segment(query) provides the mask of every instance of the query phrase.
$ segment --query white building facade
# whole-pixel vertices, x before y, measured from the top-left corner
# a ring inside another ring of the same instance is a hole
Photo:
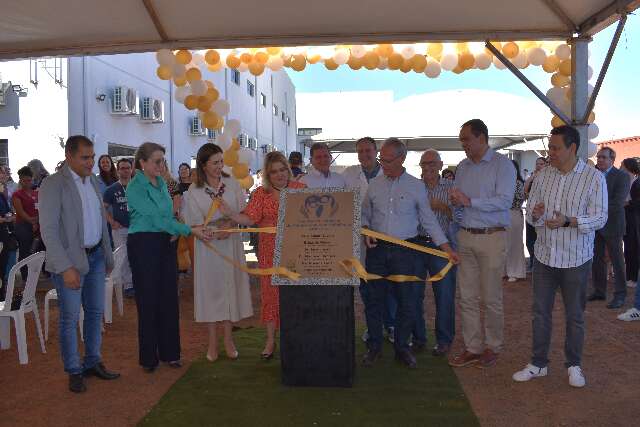
[[[2,147],[6,147],[6,157],[0,161],[9,164],[14,172],[30,160],[36,158],[41,159],[50,173],[65,155],[61,144],[69,135],[84,134],[94,141],[97,156],[108,153],[114,156],[129,156],[142,142],[153,141],[165,147],[167,160],[175,174],[179,164],[185,162],[191,164],[200,146],[207,142],[215,142],[215,133],[193,126],[197,111],[189,111],[173,97],[175,88],[171,82],[160,80],[155,73],[157,64],[153,53],[19,61],[0,63],[1,80],[28,89],[27,97],[19,97],[20,125],[0,127],[0,157],[2,157]],[[227,119],[238,119],[242,126],[240,139],[243,146],[253,150],[254,156],[249,166],[254,172],[261,167],[264,155],[269,151],[278,150],[287,153],[296,149],[296,115],[295,88],[285,72],[272,72],[268,69],[259,77],[226,69],[214,73],[203,69],[203,79],[211,80],[218,90],[221,98],[227,100],[231,107]],[[118,104],[114,110],[114,99],[116,88],[123,88]],[[137,95],[137,101],[124,105],[128,93],[130,102]],[[150,110],[144,107],[145,97],[150,100]],[[35,70],[39,79],[37,86],[33,83]],[[50,67],[54,60],[57,68],[53,72]],[[156,114],[144,115],[153,111],[155,104]]]

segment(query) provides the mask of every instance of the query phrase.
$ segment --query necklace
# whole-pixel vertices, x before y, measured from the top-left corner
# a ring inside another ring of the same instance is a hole
[[[225,186],[224,182],[221,182],[219,187],[217,191],[215,191],[209,188],[205,187],[205,193],[209,195],[211,199],[219,198],[223,195],[225,190]]]

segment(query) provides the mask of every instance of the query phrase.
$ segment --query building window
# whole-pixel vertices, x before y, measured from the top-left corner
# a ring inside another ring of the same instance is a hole
[[[287,117],[286,122],[287,122],[287,126],[289,126],[290,128],[291,122],[290,117]]]
[[[279,110],[278,111],[278,106],[275,104],[273,104],[273,112],[274,116],[278,116]]]
[[[281,117],[282,121],[285,121],[286,119],[286,115],[284,111],[281,112]]]
[[[8,148],[8,139],[0,139],[0,165],[9,165]]]
[[[233,69],[231,71],[231,79],[235,84],[239,86],[240,84],[240,72],[238,71],[239,70]]]
[[[250,97],[254,97],[255,95],[255,85],[249,81],[247,79],[247,90],[248,94]]]
[[[264,93],[260,93],[260,102],[263,107],[266,107],[267,103],[267,99],[265,94]]]

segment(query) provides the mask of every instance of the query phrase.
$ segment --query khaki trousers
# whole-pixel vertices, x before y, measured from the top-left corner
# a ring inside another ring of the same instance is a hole
[[[498,354],[502,350],[504,328],[502,278],[504,273],[506,256],[506,231],[500,231],[489,234],[473,234],[461,229],[458,233],[458,252],[460,259],[457,275],[457,284],[459,289],[462,326],[462,332],[466,349],[471,353],[480,354],[486,347]],[[484,329],[481,319],[481,304],[484,308],[485,316]]]

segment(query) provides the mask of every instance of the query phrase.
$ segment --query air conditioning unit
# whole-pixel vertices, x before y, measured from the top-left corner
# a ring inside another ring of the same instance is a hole
[[[264,144],[266,145],[262,145],[261,147],[263,154],[266,154],[275,151],[277,151],[277,147],[275,145],[271,144]]]
[[[195,116],[190,119],[190,135],[193,136],[202,136],[206,134],[206,130],[205,129],[202,125],[202,121],[199,117]]]
[[[138,93],[135,89],[129,88],[125,86],[116,86],[113,90],[112,96],[111,111],[112,114],[121,115],[138,115],[138,110],[139,98]]]
[[[147,123],[164,123],[164,105],[163,101],[156,99],[148,97],[143,97],[140,103],[140,119]]]
[[[257,139],[255,138],[249,138],[248,144],[248,148],[253,150],[257,150]]]
[[[243,133],[240,133],[237,138],[239,145],[242,147],[248,147],[248,141],[249,139],[247,134]]]
[[[207,139],[212,141],[216,139],[217,133],[216,129],[207,129]]]
[[[3,83],[0,79],[0,106],[5,106],[6,104],[6,94],[11,88],[11,82],[5,83]]]

